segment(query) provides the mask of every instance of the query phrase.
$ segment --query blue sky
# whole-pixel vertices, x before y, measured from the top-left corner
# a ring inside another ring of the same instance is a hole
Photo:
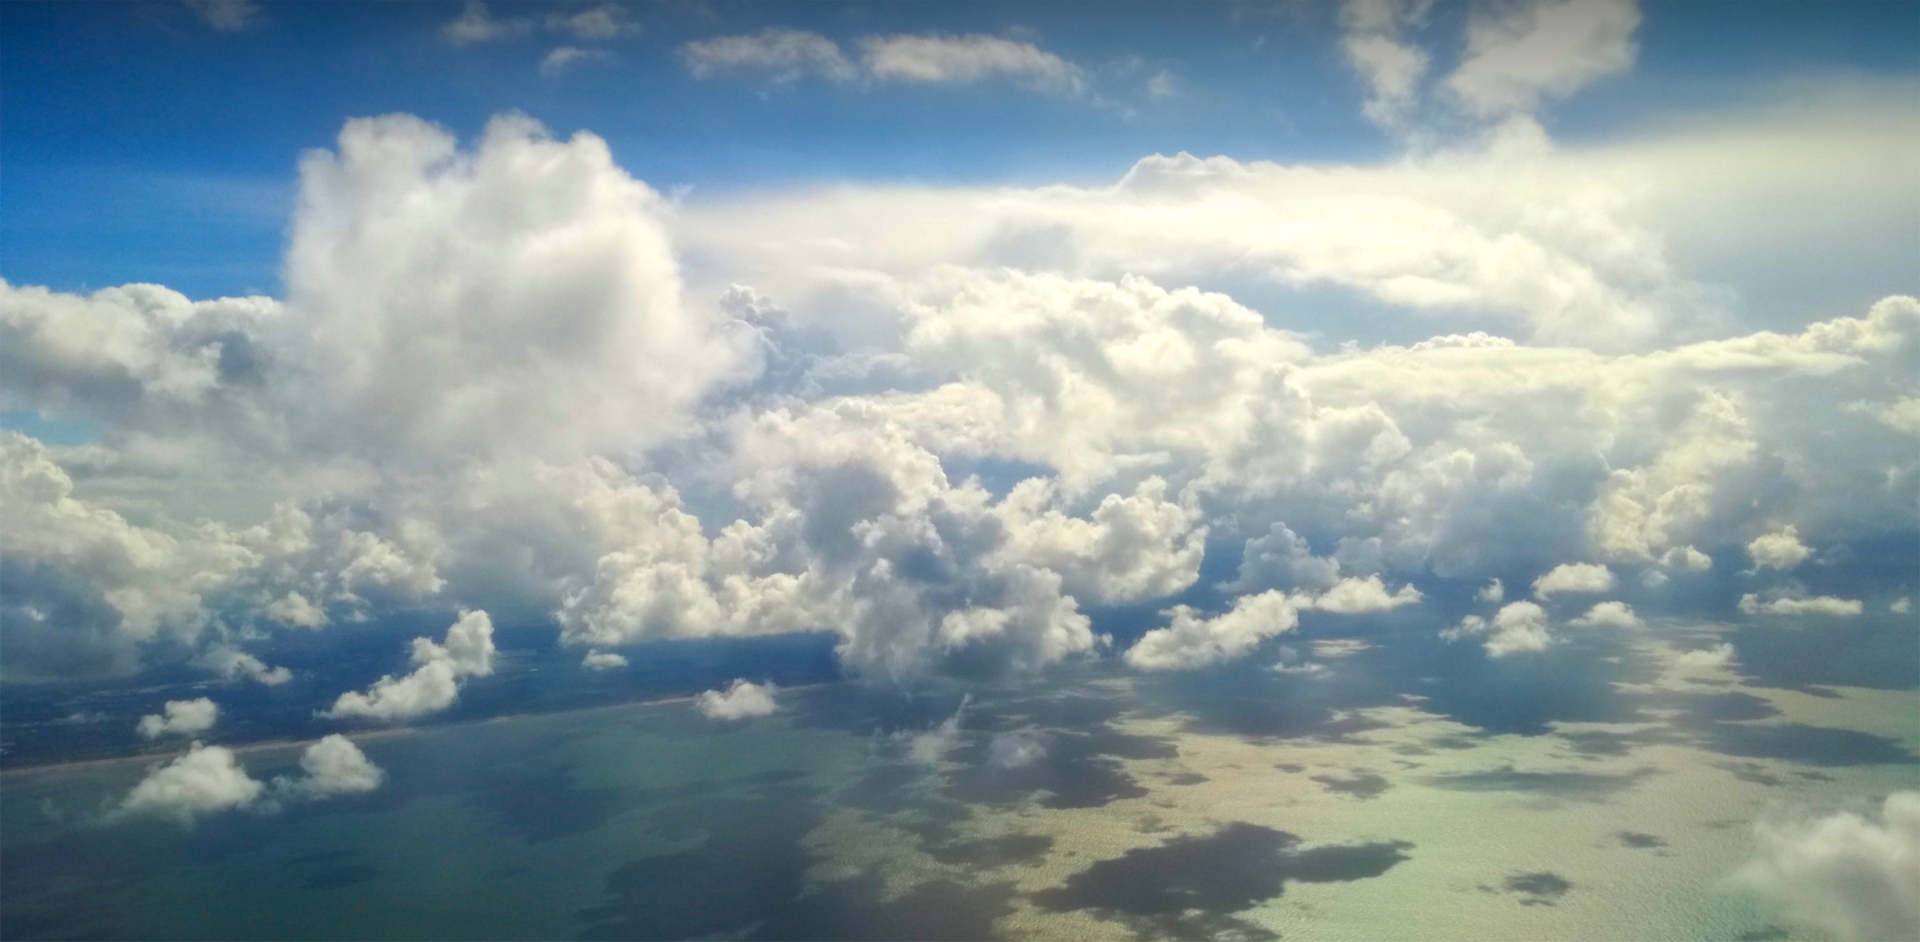
[[[242,30],[214,30],[184,7],[158,3],[8,4],[0,7],[9,53],[0,64],[0,82],[9,90],[1,146],[0,232],[9,280],[78,290],[134,279],[165,282],[195,296],[277,292],[277,264],[300,152],[329,145],[345,118],[399,112],[419,115],[468,136],[498,111],[524,110],[561,134],[587,127],[607,139],[624,168],[664,190],[754,188],[811,180],[1044,183],[1111,181],[1142,155],[1183,151],[1295,162],[1390,159],[1402,145],[1359,115],[1363,87],[1339,55],[1337,11],[1329,4],[1100,4],[980,4],[658,4],[635,7],[636,31],[588,43],[545,28],[487,43],[452,44],[440,32],[461,4],[271,3]],[[1561,141],[1600,139],[1659,119],[1752,102],[1771,76],[1911,74],[1919,20],[1897,3],[1675,2],[1645,9],[1635,70],[1603,79],[1540,117]],[[980,33],[1028,40],[1085,70],[1086,94],[1039,93],[1007,80],[951,86],[833,83],[815,78],[772,87],[752,75],[691,76],[677,52],[685,42],[773,27],[812,31],[849,45],[855,36],[896,33]],[[564,43],[609,53],[550,77],[537,74],[541,58]],[[1467,7],[1443,2],[1414,33],[1416,40],[1458,33]],[[494,3],[491,16],[504,20],[588,7]],[[1173,93],[1152,98],[1145,82],[1164,72]],[[1434,40],[1435,72],[1459,52]]]

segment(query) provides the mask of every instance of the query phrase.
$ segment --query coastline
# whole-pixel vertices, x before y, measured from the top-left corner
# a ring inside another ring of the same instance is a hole
[[[508,713],[436,724],[395,726],[338,733],[356,743],[405,736],[433,730],[448,729],[511,721],[525,718],[589,713],[694,702],[700,694],[617,702],[563,710]],[[127,763],[166,760],[179,756],[180,750],[140,753],[119,756],[51,762],[11,767],[0,765],[0,780],[39,774],[76,771],[91,768],[107,768]],[[283,738],[247,742],[238,744],[215,743],[241,755],[304,746],[318,742],[318,738]],[[838,681],[779,688],[784,692],[812,690],[832,686]]]

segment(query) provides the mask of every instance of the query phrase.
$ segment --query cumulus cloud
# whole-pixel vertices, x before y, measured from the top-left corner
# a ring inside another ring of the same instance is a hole
[[[224,747],[204,745],[196,741],[186,753],[155,769],[133,788],[119,806],[122,812],[134,814],[149,813],[168,816],[186,823],[201,815],[250,806],[262,797],[266,786],[249,776],[236,760],[234,752]]]
[[[1534,596],[1544,600],[1556,594],[1574,593],[1583,594],[1605,592],[1614,588],[1615,578],[1610,569],[1602,565],[1582,563],[1558,565],[1535,580],[1532,587]]]
[[[1894,614],[1906,614],[1912,611],[1912,602],[1910,597],[1902,596],[1893,600],[1889,605],[1889,611]]]
[[[1732,643],[1722,643],[1705,648],[1686,651],[1676,656],[1673,662],[1675,668],[1686,674],[1693,675],[1716,672],[1731,667],[1737,653]]]
[[[157,814],[188,823],[204,815],[239,809],[273,813],[285,802],[315,800],[376,790],[385,781],[385,772],[369,760],[353,742],[335,733],[305,748],[299,763],[303,774],[295,777],[276,777],[269,786],[251,777],[229,748],[193,743],[187,752],[150,771],[117,806],[116,814]]]
[[[464,612],[448,630],[443,644],[424,637],[412,641],[411,658],[416,670],[406,675],[385,675],[364,692],[350,691],[340,694],[331,708],[319,714],[331,718],[363,718],[385,722],[400,722],[444,710],[457,700],[460,680],[473,676],[487,676],[493,672],[494,647],[491,620],[485,611]]]
[[[303,753],[299,764],[305,775],[295,778],[277,777],[272,784],[276,794],[288,798],[319,799],[339,795],[369,792],[378,789],[385,779],[385,771],[371,762],[351,740],[339,734],[331,734],[310,745]]]
[[[1317,610],[1345,614],[1375,613],[1389,611],[1419,602],[1423,597],[1419,590],[1411,585],[1404,585],[1390,594],[1379,574],[1362,578],[1347,578],[1311,599],[1310,607]]]
[[[1595,605],[1584,615],[1572,619],[1571,624],[1581,627],[1588,627],[1626,629],[1637,629],[1645,627],[1644,621],[1635,613],[1630,605],[1617,601],[1605,601]]]
[[[1187,605],[1177,606],[1170,611],[1171,620],[1168,626],[1149,630],[1123,655],[1127,664],[1142,670],[1182,670],[1198,668],[1247,655],[1263,640],[1297,628],[1301,601],[1276,590],[1238,597],[1229,611],[1210,617],[1202,617]]]
[[[201,666],[228,679],[244,678],[266,686],[278,686],[291,680],[292,674],[289,669],[279,666],[270,666],[254,655],[226,646],[218,646],[210,649],[195,661]]]
[[[1791,524],[1778,531],[1761,535],[1747,544],[1747,550],[1757,569],[1771,568],[1783,571],[1793,569],[1812,555],[1812,550],[1799,540],[1797,528]]]
[[[1502,580],[1495,578],[1477,591],[1475,596],[1479,601],[1496,604],[1503,602],[1505,598],[1505,591]]]
[[[1738,608],[1745,615],[1798,615],[1853,616],[1860,615],[1865,609],[1860,600],[1828,596],[1803,596],[1769,593],[1765,594],[1746,593],[1739,599]]]
[[[1440,637],[1451,642],[1466,638],[1480,638],[1488,656],[1498,658],[1517,653],[1543,651],[1552,643],[1545,611],[1537,604],[1525,600],[1503,606],[1490,621],[1478,615],[1468,615],[1457,625],[1441,631]]]
[[[1405,38],[1404,31],[1423,24],[1433,0],[1343,0],[1341,5],[1342,51],[1349,66],[1360,76],[1367,88],[1363,114],[1376,124],[1391,130],[1403,128],[1416,104],[1419,87],[1429,67],[1430,56]]]
[[[758,684],[737,678],[724,690],[711,690],[701,693],[695,702],[701,713],[710,719],[727,721],[770,715],[777,711],[776,688],[772,683]]]
[[[1886,796],[1876,820],[1850,811],[1803,821],[1760,821],[1754,826],[1759,855],[1735,874],[1734,881],[1777,904],[1787,919],[1828,932],[1841,939],[1892,939],[1909,937],[1920,922],[1920,792],[1898,791]]]
[[[140,735],[148,739],[154,739],[164,735],[197,735],[211,729],[215,723],[219,712],[218,706],[209,698],[204,697],[188,700],[166,701],[162,714],[149,714],[142,717],[137,726]]]
[[[999,769],[1016,769],[1028,766],[1044,758],[1048,752],[1046,739],[1042,733],[1033,729],[1023,729],[997,733],[988,742],[987,761],[990,766]]]
[[[954,712],[931,729],[924,732],[904,734],[907,754],[912,760],[925,764],[932,764],[943,760],[948,752],[959,745],[962,734],[962,724],[965,712],[970,703],[971,694],[962,697]]]
[[[591,650],[583,657],[582,666],[590,670],[600,671],[624,667],[628,665],[627,657],[614,652],[604,652],[596,650]]]
[[[1692,546],[1676,546],[1663,553],[1660,558],[1661,565],[1669,569],[1691,572],[1701,572],[1712,568],[1712,557]]]

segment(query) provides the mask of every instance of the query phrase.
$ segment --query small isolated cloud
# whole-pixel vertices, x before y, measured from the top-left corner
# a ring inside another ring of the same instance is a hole
[[[1712,568],[1712,557],[1690,545],[1670,548],[1660,558],[1661,565],[1669,569],[1693,572],[1707,571]]]
[[[1739,612],[1749,615],[1801,615],[1856,616],[1862,614],[1864,607],[1860,600],[1826,596],[1799,597],[1783,595],[1764,600],[1758,594],[1748,593],[1742,596],[1738,603]]]
[[[1755,834],[1760,847],[1758,856],[1735,874],[1734,882],[1773,901],[1788,920],[1824,930],[1841,939],[1885,940],[1911,938],[1920,922],[1920,792],[1900,791],[1886,796],[1877,822],[1848,811],[1808,821],[1756,823]]]
[[[1432,0],[1347,0],[1341,4],[1342,51],[1350,68],[1364,81],[1367,91],[1363,112],[1374,124],[1391,130],[1403,127],[1416,105],[1420,86],[1431,62],[1426,52],[1404,39],[1405,30],[1423,24]]]
[[[1732,643],[1722,643],[1706,648],[1683,652],[1676,657],[1673,663],[1676,669],[1686,674],[1711,673],[1731,667],[1736,652]]]
[[[1500,658],[1516,653],[1542,651],[1552,644],[1545,611],[1534,602],[1520,601],[1505,605],[1491,621],[1476,615],[1466,616],[1457,626],[1443,630],[1439,636],[1445,640],[1454,641],[1469,638],[1482,638],[1485,651],[1491,657]]]
[[[769,28],[756,34],[718,37],[686,43],[681,49],[681,59],[695,78],[705,78],[726,72],[760,72],[776,84],[790,83],[803,78],[822,78],[837,82],[848,82],[858,77],[858,71],[833,40],[812,32]]]
[[[260,6],[250,0],[183,0],[184,5],[209,26],[217,31],[234,32],[244,30],[258,22],[262,11]]]
[[[1908,596],[1903,596],[1896,599],[1889,604],[1889,612],[1896,614],[1906,614],[1912,611],[1912,601]]]
[[[1504,585],[1499,578],[1494,578],[1476,593],[1476,598],[1480,601],[1494,604],[1498,604],[1504,601],[1505,595]]]
[[[208,746],[195,742],[187,752],[153,771],[135,787],[121,803],[120,811],[131,814],[159,814],[187,822],[200,815],[250,806],[262,797],[266,786],[249,776],[237,762],[231,749],[218,746]]]
[[[1147,98],[1158,101],[1163,101],[1176,97],[1179,93],[1179,80],[1170,72],[1163,69],[1150,76],[1145,83],[1144,88]]]
[[[1182,605],[1170,610],[1170,625],[1148,631],[1123,655],[1127,664],[1141,670],[1175,670],[1199,668],[1245,655],[1266,638],[1294,630],[1298,624],[1299,602],[1276,590],[1239,597],[1229,611],[1207,619],[1199,616],[1192,608]]]
[[[907,754],[912,760],[925,764],[936,763],[943,759],[947,753],[959,743],[964,712],[970,703],[971,695],[964,695],[953,713],[934,728],[925,732],[910,735],[907,740]]]
[[[696,702],[701,713],[710,719],[729,721],[770,715],[777,711],[775,684],[755,684],[742,679],[735,679],[725,691],[709,690],[700,694]]]
[[[617,653],[594,650],[590,650],[583,659],[582,664],[586,669],[599,671],[625,667],[630,663],[624,656]]]
[[[999,733],[993,736],[988,744],[987,759],[991,766],[1002,769],[1018,769],[1032,764],[1047,756],[1047,745],[1043,734],[1032,728]]]
[[[459,681],[468,676],[490,676],[495,649],[492,638],[493,627],[486,611],[464,612],[447,633],[444,645],[422,637],[413,640],[411,658],[417,669],[405,676],[385,675],[365,692],[350,691],[340,695],[331,709],[319,715],[331,718],[359,717],[388,722],[407,720],[446,709],[457,699]]]
[[[332,734],[307,747],[299,764],[305,775],[299,778],[275,778],[274,783],[275,792],[286,797],[318,799],[338,795],[375,791],[385,781],[385,772],[370,761],[352,741],[339,734]]]
[[[304,774],[297,777],[276,777],[270,787],[250,776],[229,748],[193,743],[188,752],[151,771],[121,802],[117,814],[159,814],[187,823],[202,815],[237,809],[275,812],[283,801],[305,801],[373,791],[383,783],[387,775],[346,738],[335,733],[315,742],[304,751],[299,764]]]
[[[228,646],[219,646],[211,649],[199,657],[195,663],[228,679],[245,678],[269,687],[287,683],[293,675],[286,667],[269,666],[255,656]]]
[[[1632,65],[1637,51],[1633,36],[1641,20],[1637,0],[1524,0],[1513,3],[1477,5],[1468,25],[1465,56],[1444,84],[1467,112],[1485,117],[1532,111],[1544,97],[1564,97],[1602,77],[1625,71]]]
[[[1584,615],[1573,619],[1571,624],[1581,627],[1632,629],[1644,628],[1645,623],[1633,610],[1630,605],[1619,601],[1607,601],[1596,604]]]
[[[571,46],[562,46],[554,49],[545,56],[539,66],[540,75],[554,76],[582,63],[607,59],[610,55],[605,50],[587,49]]]
[[[265,614],[282,625],[310,629],[324,627],[328,620],[324,610],[298,591],[290,591],[265,607]]]
[[[197,735],[211,728],[215,723],[219,712],[216,704],[207,697],[188,700],[167,701],[164,705],[164,714],[149,714],[142,717],[138,724],[138,732],[145,738],[154,739],[164,735]]]
[[[958,36],[930,35],[869,36],[859,39],[866,71],[879,81],[962,84],[994,79],[1014,79],[1041,89],[1065,93],[1080,93],[1086,84],[1081,68],[1029,42],[975,34]]]
[[[1279,659],[1269,668],[1276,673],[1309,677],[1321,677],[1330,673],[1330,669],[1322,663],[1306,660],[1299,650],[1289,645],[1280,645],[1276,651]]]
[[[1614,575],[1606,566],[1586,563],[1560,564],[1535,580],[1532,587],[1534,596],[1543,600],[1555,594],[1568,593],[1596,593],[1610,591],[1615,585]]]
[[[1327,591],[1312,599],[1311,607],[1318,610],[1344,614],[1379,613],[1418,603],[1424,596],[1410,583],[1389,594],[1379,574],[1361,578],[1348,578],[1340,581]]]
[[[1812,550],[1799,541],[1796,526],[1788,525],[1777,532],[1761,535],[1747,544],[1747,549],[1757,569],[1771,568],[1783,571],[1793,569],[1812,555]]]
[[[547,18],[546,25],[549,30],[566,33],[581,41],[601,41],[638,33],[641,28],[628,9],[618,4],[608,3],[569,13],[553,13]]]
[[[497,19],[492,17],[485,3],[480,0],[469,0],[459,16],[443,25],[441,31],[442,35],[447,41],[461,45],[496,41],[527,32],[532,26],[532,22],[523,18]]]

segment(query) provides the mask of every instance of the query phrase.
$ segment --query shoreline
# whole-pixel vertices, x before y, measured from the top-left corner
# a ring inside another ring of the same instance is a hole
[[[412,735],[430,731],[504,722],[535,717],[555,716],[694,702],[700,694],[644,699],[559,710],[507,713],[437,724],[395,726],[338,733],[355,743]],[[169,760],[181,754],[179,750],[12,766],[0,766],[0,780],[19,776],[107,767],[133,762]],[[239,744],[207,743],[222,746],[239,755],[303,746],[320,741],[317,737],[304,739],[285,738],[253,741]],[[836,681],[779,688],[782,692],[812,690],[832,686]]]

